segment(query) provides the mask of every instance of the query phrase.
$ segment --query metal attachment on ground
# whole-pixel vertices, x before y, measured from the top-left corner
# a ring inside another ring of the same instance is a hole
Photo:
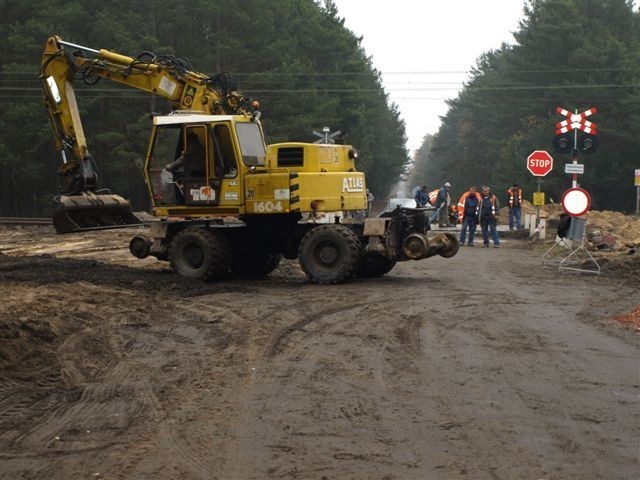
[[[557,240],[541,257],[542,264],[557,264],[559,269],[586,273],[600,274],[601,268],[595,259],[588,250],[585,245],[586,218],[580,217],[570,217],[568,230],[562,232],[559,224]],[[551,257],[551,252],[557,247],[563,247],[572,251],[557,263]],[[575,242],[578,242],[574,249]],[[582,259],[579,258],[582,253]]]
[[[456,237],[449,233],[441,233],[430,238],[423,234],[413,233],[406,237],[403,246],[403,252],[405,256],[413,260],[428,258],[432,256],[439,255],[445,258],[453,257],[458,251],[459,247],[459,243]]]

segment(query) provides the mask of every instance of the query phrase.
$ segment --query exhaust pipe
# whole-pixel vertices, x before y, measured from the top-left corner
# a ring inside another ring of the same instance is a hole
[[[453,234],[447,233],[440,233],[430,238],[423,234],[413,233],[406,238],[403,244],[403,252],[406,257],[413,260],[418,260],[431,257],[437,255],[447,258],[453,257],[457,254],[459,247],[459,243],[457,239]]]

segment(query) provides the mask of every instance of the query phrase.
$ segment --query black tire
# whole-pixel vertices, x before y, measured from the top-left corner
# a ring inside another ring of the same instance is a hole
[[[257,277],[266,276],[276,269],[280,262],[281,258],[281,254],[261,250],[246,252],[248,251],[237,252],[235,260],[231,267],[231,272],[239,276],[248,277]]]
[[[380,254],[374,253],[365,255],[357,272],[357,276],[367,278],[375,277],[384,275],[393,269],[396,263],[396,260],[391,260]]]
[[[331,224],[318,226],[309,231],[303,238],[299,247],[299,261],[302,268],[311,281],[318,284],[333,284],[340,283],[353,276],[359,268],[363,257],[363,248],[359,238],[351,229],[342,225]]]
[[[231,261],[231,250],[227,240],[221,235],[205,228],[194,227],[182,230],[171,241],[169,252],[169,259],[172,267],[176,272],[185,277],[206,280],[211,280],[222,277],[228,273]]]

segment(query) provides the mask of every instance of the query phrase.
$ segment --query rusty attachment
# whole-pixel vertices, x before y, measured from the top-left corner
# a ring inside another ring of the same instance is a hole
[[[418,260],[431,257],[437,255],[447,258],[453,257],[458,251],[459,247],[459,243],[456,237],[449,233],[440,233],[430,238],[423,234],[413,233],[406,237],[403,246],[403,252],[406,257],[413,260]]]

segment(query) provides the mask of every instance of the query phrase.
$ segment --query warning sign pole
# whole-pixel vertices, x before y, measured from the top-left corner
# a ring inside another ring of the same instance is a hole
[[[635,214],[636,216],[640,216],[640,169],[636,169],[635,172],[635,183],[634,181],[636,188],[636,209]]]
[[[536,226],[537,228],[540,224],[540,208],[539,204],[536,208]],[[540,177],[538,177],[537,182],[538,186],[537,191],[539,193],[541,192],[541,188],[542,178]]]

